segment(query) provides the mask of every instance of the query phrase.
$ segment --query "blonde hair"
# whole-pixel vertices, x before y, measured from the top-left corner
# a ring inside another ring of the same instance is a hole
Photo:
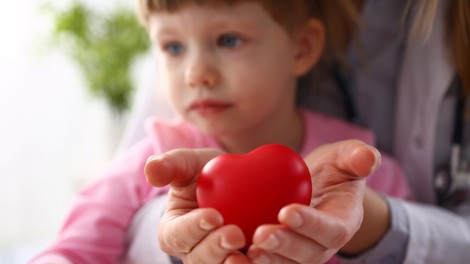
[[[466,0],[450,0],[447,7],[445,21],[445,26],[447,34],[448,47],[451,52],[453,63],[460,78],[463,89],[463,95],[470,96],[470,1]],[[427,40],[431,32],[438,6],[438,0],[422,0],[419,5],[417,11],[417,15],[411,29],[411,34],[425,41]],[[412,0],[409,1],[411,4]]]
[[[454,63],[460,77],[464,91],[467,96],[470,96],[470,2],[467,0],[454,0],[450,2],[447,20],[447,26],[449,34],[450,44],[450,49],[452,50]]]
[[[357,18],[357,10],[352,1],[326,0],[137,0],[137,8],[139,19],[144,26],[148,25],[149,19],[152,15],[158,12],[175,12],[186,5],[191,4],[208,5],[226,4],[230,5],[242,2],[259,2],[270,14],[275,21],[285,28],[289,34],[293,34],[303,22],[310,18],[314,18],[319,20],[324,24],[326,34],[325,49],[322,58],[316,67],[319,68],[326,67],[334,61],[345,61],[346,50],[355,33]]]

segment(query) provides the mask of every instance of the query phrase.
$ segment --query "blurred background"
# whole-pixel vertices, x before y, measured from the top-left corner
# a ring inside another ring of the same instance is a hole
[[[129,143],[128,127],[140,97],[149,96],[148,89],[153,87],[154,67],[147,41],[133,34],[142,28],[135,29],[134,0],[71,1],[67,0],[17,0],[8,2],[0,11],[0,202],[0,263],[26,263],[29,259],[54,238],[66,213],[73,194],[86,182],[98,176],[110,160]],[[129,25],[126,35],[118,34],[125,31]],[[140,39],[136,43],[128,39]]]

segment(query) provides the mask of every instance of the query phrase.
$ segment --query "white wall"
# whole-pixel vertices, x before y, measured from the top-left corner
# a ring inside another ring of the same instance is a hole
[[[92,98],[87,94],[85,85],[73,63],[58,52],[52,50],[46,54],[41,51],[40,46],[51,25],[49,20],[37,8],[40,1],[28,0],[15,0],[3,5],[0,9],[0,197],[0,263],[24,263],[37,248],[50,241],[58,230],[73,194],[85,181],[97,176],[114,154],[117,142],[121,134],[123,121],[118,121],[112,116],[103,102]],[[69,1],[51,1],[64,5]],[[97,1],[102,4],[114,1]]]

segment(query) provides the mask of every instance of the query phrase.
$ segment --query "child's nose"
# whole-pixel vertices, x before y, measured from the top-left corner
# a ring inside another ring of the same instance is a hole
[[[189,88],[210,88],[216,85],[219,80],[219,74],[215,66],[206,60],[200,59],[201,60],[196,60],[186,69],[185,76],[186,82]]]

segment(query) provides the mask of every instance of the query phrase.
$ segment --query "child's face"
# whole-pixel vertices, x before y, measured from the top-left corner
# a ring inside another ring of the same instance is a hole
[[[262,130],[270,132],[289,128],[279,126],[279,120],[290,118],[295,114],[295,99],[297,75],[294,70],[295,66],[296,46],[293,39],[270,15],[258,2],[243,2],[232,6],[221,5],[215,6],[205,6],[189,5],[174,13],[160,12],[151,18],[149,27],[152,40],[156,47],[156,53],[160,71],[157,76],[169,93],[171,103],[181,116],[207,133],[220,137],[236,135],[249,136]]]

